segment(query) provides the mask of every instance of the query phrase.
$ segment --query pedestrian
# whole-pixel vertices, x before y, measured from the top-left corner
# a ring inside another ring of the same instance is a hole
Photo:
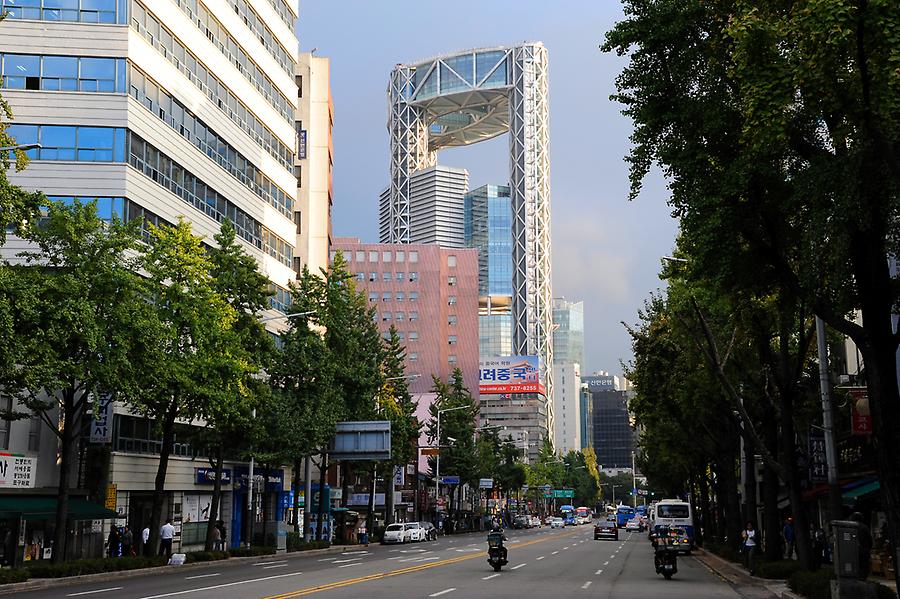
[[[755,555],[757,543],[756,542],[756,532],[754,528],[753,523],[748,521],[742,534],[743,546],[745,558],[745,564],[751,576],[755,575]]]
[[[861,580],[867,579],[871,570],[871,554],[873,543],[872,535],[869,528],[865,523],[864,518],[860,512],[854,512],[850,517],[851,521],[857,522],[858,526],[858,560],[860,573],[859,576]]]
[[[794,559],[795,545],[795,538],[794,519],[790,516],[785,522],[782,532],[785,545],[785,559]]]
[[[147,557],[151,556],[151,552],[149,544],[150,529],[149,526],[145,526],[141,533],[142,545],[142,549],[143,555]]]
[[[219,532],[219,541],[218,550],[224,551],[227,546],[226,540],[227,536],[227,530],[222,520],[219,520],[216,525],[216,528]]]
[[[165,555],[167,558],[171,556],[173,539],[174,537],[175,529],[171,522],[171,519],[167,519],[165,524],[160,529],[160,544],[159,555]]]
[[[361,519],[360,525],[358,531],[358,535],[359,543],[368,546],[368,537],[366,525],[366,521]]]
[[[122,535],[121,539],[122,551],[122,555],[126,557],[130,557],[134,555],[133,550],[133,534],[129,526],[125,526]]]
[[[107,542],[107,549],[108,557],[113,558],[119,556],[120,535],[117,527],[113,526],[110,531]]]

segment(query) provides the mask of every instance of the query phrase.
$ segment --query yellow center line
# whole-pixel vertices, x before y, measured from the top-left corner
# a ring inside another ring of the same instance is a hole
[[[485,553],[479,552],[471,554],[448,559],[385,572],[381,572],[363,576],[301,589],[282,594],[265,597],[264,599],[290,599],[370,581],[412,573],[432,568],[449,565],[476,558],[484,557]],[[550,537],[518,544],[514,547],[519,548],[556,539],[568,533],[558,533]]]

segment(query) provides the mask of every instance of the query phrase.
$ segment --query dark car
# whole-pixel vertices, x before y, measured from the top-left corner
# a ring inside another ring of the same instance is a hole
[[[527,516],[523,515],[517,515],[514,519],[513,524],[513,528],[518,529],[523,529],[529,527],[529,520]]]
[[[619,536],[618,533],[618,529],[614,521],[599,520],[595,525],[594,530],[594,540],[600,540],[605,539],[618,540]]]

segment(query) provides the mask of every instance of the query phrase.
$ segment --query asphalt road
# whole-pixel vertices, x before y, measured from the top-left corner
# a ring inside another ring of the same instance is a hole
[[[660,596],[669,599],[735,599],[755,597],[726,583],[691,556],[678,559],[678,572],[671,582],[654,573],[651,550],[645,534],[621,534],[619,541],[594,541],[592,525],[552,530],[548,528],[509,532],[509,565],[496,574],[486,562],[486,542],[483,535],[461,535],[432,542],[351,549],[341,554],[282,558],[276,556],[240,564],[214,563],[205,568],[182,571],[173,566],[141,577],[21,593],[24,599],[73,597],[131,599],[239,599],[249,598],[284,599],[314,595],[324,598],[351,597],[383,598],[436,597],[451,599],[522,597],[643,599]]]

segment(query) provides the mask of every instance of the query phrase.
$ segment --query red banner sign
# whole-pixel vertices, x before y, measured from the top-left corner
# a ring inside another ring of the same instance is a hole
[[[872,434],[873,430],[868,398],[867,389],[864,388],[860,389],[852,389],[850,392],[852,398],[851,413],[851,430],[854,435],[867,436]]]

